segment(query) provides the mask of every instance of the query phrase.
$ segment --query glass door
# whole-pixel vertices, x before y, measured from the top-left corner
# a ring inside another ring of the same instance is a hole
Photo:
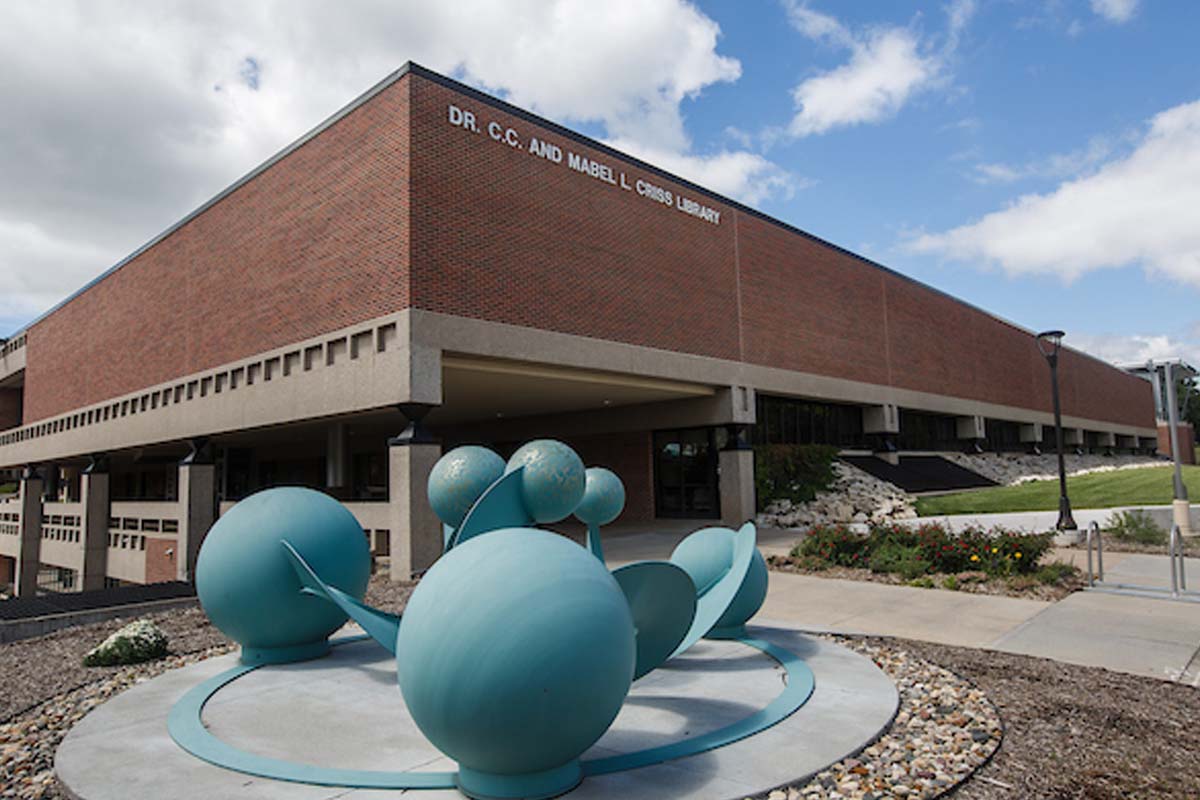
[[[677,429],[654,433],[656,504],[656,516],[705,519],[720,518],[718,479],[718,458],[714,429],[708,428]]]

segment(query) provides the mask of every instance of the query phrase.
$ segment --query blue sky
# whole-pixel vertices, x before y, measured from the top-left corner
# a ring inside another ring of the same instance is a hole
[[[1179,354],[1200,361],[1200,107],[1200,3],[1139,0],[952,0],[938,3],[702,2],[663,0],[510,4],[353,1],[335,9],[315,2],[289,3],[291,25],[279,26],[269,1],[248,15],[234,2],[189,5],[114,0],[43,8],[15,3],[0,9],[0,71],[18,79],[0,82],[0,102],[18,111],[0,131],[0,216],[0,334],[17,329],[215,193],[404,61],[415,59],[645,158],[1029,328],[1062,327],[1071,343],[1117,362]]]

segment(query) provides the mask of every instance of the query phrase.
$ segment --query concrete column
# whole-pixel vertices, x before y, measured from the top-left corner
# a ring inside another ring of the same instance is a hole
[[[442,525],[429,504],[426,494],[428,478],[441,453],[441,445],[422,427],[421,420],[431,409],[431,404],[401,404],[401,409],[409,421],[409,427],[400,435],[389,440],[389,489],[390,521],[389,525],[390,577],[393,581],[408,581],[431,566],[442,553]]]
[[[20,481],[20,549],[15,568],[14,583],[14,596],[20,598],[30,598],[36,596],[37,586],[37,578],[40,566],[40,552],[43,511],[42,499],[44,483],[40,473],[32,469],[26,469]]]
[[[731,425],[726,446],[718,453],[718,484],[722,524],[728,527],[739,527],[746,522],[754,519],[756,512],[756,493],[754,469],[754,452],[749,443],[749,425]]]
[[[1064,448],[1069,446],[1074,447],[1082,446],[1085,442],[1085,438],[1083,429],[1077,428],[1073,428],[1063,427],[1063,434]]]
[[[350,483],[349,448],[349,439],[347,425],[343,422],[336,422],[331,424],[327,432],[326,467],[326,488],[334,489],[347,487]]]
[[[1044,429],[1042,423],[1028,423],[1020,425],[1019,433],[1021,442],[1027,445],[1028,452],[1039,455],[1042,451],[1041,445],[1044,440]]]
[[[986,430],[984,417],[977,415],[959,416],[956,420],[956,435],[959,440],[970,446],[977,452],[982,452],[981,442],[986,438]]]
[[[108,541],[110,510],[110,479],[106,462],[96,457],[80,476],[80,500],[83,510],[81,524],[84,552],[81,585],[83,591],[103,589],[107,570]]]
[[[862,409],[863,432],[877,437],[876,456],[894,465],[899,465],[899,455],[897,451],[896,438],[900,431],[898,407],[894,404],[890,403],[876,406],[867,406]]]
[[[193,581],[196,561],[203,539],[216,520],[217,503],[216,495],[215,467],[211,462],[211,455],[205,442],[192,442],[192,452],[180,462],[178,476],[178,489],[180,512],[180,521],[175,555],[178,581]]]

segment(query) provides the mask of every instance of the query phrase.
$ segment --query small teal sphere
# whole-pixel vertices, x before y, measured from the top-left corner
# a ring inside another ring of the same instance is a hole
[[[467,771],[513,777],[546,771],[571,764],[604,734],[618,713],[632,682],[636,654],[634,626],[627,599],[607,569],[585,549],[557,534],[536,529],[508,528],[483,534],[449,551],[436,562],[413,592],[402,617],[397,638],[397,678],[409,712],[428,740]]]
[[[734,599],[716,623],[716,628],[735,628],[743,625],[757,613],[765,601],[768,588],[768,570],[763,557],[756,548],[748,571]]]
[[[626,497],[623,484],[617,475],[610,470],[600,467],[591,467],[586,470],[584,496],[574,512],[575,516],[586,524],[605,525],[616,519],[624,509]]]
[[[210,528],[199,553],[195,575],[196,591],[204,611],[216,627],[243,647],[242,660],[250,664],[295,660],[320,655],[327,651],[326,638],[346,622],[347,616],[329,601],[301,593],[301,584],[280,542],[286,538],[324,582],[360,599],[364,596],[370,573],[370,552],[362,528],[352,513],[329,495],[301,487],[280,487],[259,492],[237,503]]]
[[[530,441],[518,449],[509,460],[505,472],[510,472],[521,466],[525,467],[522,479],[522,494],[527,510],[537,523],[552,523],[560,521],[571,515],[583,498],[585,489],[585,470],[582,460],[570,447],[559,441],[542,439]]]
[[[693,580],[698,594],[704,594],[730,570],[734,556],[734,546],[733,531],[723,528],[705,528],[690,534],[675,548],[670,557],[669,561],[684,569]]]
[[[432,468],[427,484],[427,496],[432,508],[441,521],[455,529],[461,524],[467,513],[483,492],[504,474],[506,464],[499,455],[485,447],[469,445],[456,448],[443,455]]]

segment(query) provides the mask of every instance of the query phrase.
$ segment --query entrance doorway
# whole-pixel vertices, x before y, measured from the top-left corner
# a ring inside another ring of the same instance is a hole
[[[662,517],[716,519],[720,517],[718,478],[718,450],[715,439],[715,428],[692,428],[654,432],[656,515]]]

